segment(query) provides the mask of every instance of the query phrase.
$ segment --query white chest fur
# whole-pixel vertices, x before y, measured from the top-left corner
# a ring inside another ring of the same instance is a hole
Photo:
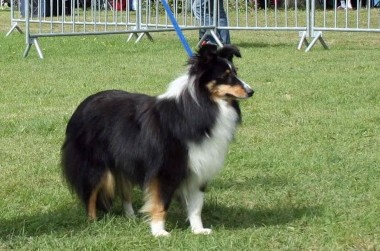
[[[189,160],[190,168],[192,172],[191,179],[200,185],[207,183],[211,179],[223,168],[224,160],[228,150],[228,146],[234,135],[238,118],[238,115],[233,107],[232,107],[225,101],[222,100],[218,102],[219,108],[219,114],[209,136],[199,143],[188,143],[189,151]]]

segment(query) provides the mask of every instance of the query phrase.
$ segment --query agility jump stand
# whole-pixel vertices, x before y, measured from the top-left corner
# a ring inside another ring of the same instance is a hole
[[[310,1],[306,1],[307,17],[307,24],[306,31],[303,31],[299,32],[300,40],[297,49],[301,50],[303,43],[306,47],[305,52],[307,52],[311,50],[318,40],[321,43],[324,48],[325,49],[329,49],[322,36],[322,32],[320,31],[314,31],[315,23],[315,0],[311,0],[311,7],[310,5]],[[307,38],[312,38],[311,42],[308,41]]]

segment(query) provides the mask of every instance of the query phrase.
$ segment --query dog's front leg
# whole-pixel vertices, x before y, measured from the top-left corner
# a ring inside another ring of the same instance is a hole
[[[150,217],[150,224],[151,232],[155,237],[168,236],[171,234],[165,230],[165,220],[167,211],[164,204],[160,190],[160,184],[158,180],[155,180],[147,187],[145,197],[146,202],[142,209],[139,211],[149,213]]]
[[[212,230],[208,228],[204,228],[203,225],[201,217],[201,213],[203,205],[204,197],[204,193],[199,187],[193,186],[192,187],[188,187],[184,197],[186,206],[187,207],[188,217],[191,227],[192,232],[195,234],[209,234],[213,231]]]

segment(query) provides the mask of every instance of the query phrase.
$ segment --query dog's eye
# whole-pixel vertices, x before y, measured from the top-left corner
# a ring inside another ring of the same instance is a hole
[[[225,71],[223,74],[223,75],[220,76],[223,78],[225,78],[231,76],[231,74],[232,74],[230,69],[228,69],[226,70]]]
[[[234,69],[229,73],[228,77],[229,75],[230,77],[235,76],[236,77],[237,76],[237,72],[236,69]]]

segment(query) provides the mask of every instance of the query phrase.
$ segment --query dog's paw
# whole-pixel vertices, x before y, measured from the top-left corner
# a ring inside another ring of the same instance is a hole
[[[124,214],[125,217],[130,218],[135,218],[135,213],[131,203],[129,202],[123,202]]]
[[[128,210],[124,210],[124,216],[128,218],[135,219],[136,217],[136,216],[133,210],[132,211]]]
[[[199,229],[194,229],[191,231],[195,234],[197,234],[208,235],[212,233],[212,230],[208,228],[201,228]]]
[[[137,218],[135,214],[131,214],[126,212],[124,212],[124,217],[128,218],[129,219],[136,219]]]
[[[170,235],[170,233],[165,230],[161,230],[153,232],[152,233],[155,238],[156,237],[169,237]]]

